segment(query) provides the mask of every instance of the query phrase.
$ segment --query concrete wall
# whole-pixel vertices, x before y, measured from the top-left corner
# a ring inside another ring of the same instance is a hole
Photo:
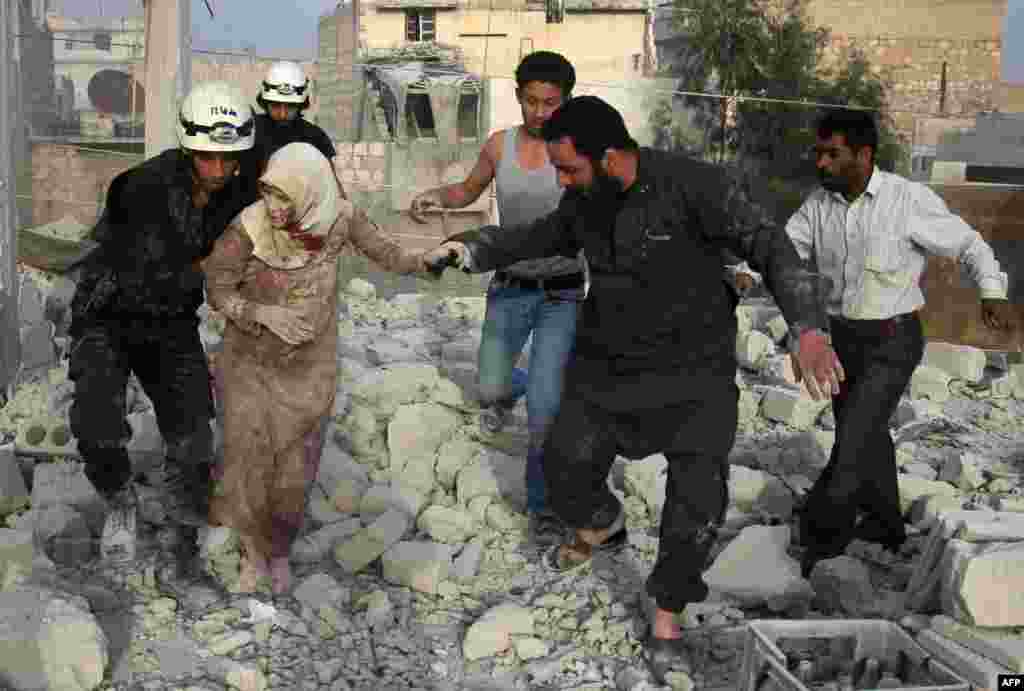
[[[436,8],[436,41],[458,46],[464,51],[467,70],[483,76],[512,77],[523,54],[542,49],[560,52],[575,65],[578,82],[625,82],[643,74],[645,12],[634,10],[613,10],[598,12],[567,12],[563,24],[546,24],[542,5],[512,6],[508,3],[496,3],[497,9],[459,4],[459,9]],[[360,40],[368,48],[388,48],[405,42],[405,11],[396,7],[383,8],[368,3],[360,19]]]

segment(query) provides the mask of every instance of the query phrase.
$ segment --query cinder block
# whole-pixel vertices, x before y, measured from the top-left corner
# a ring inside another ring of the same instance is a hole
[[[929,342],[926,347],[921,365],[938,368],[954,378],[961,379],[971,383],[976,383],[980,382],[984,374],[987,358],[984,351],[974,347],[940,342]]]

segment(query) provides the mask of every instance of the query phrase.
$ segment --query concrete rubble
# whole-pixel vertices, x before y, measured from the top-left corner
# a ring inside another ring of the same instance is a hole
[[[0,645],[0,685],[9,689],[304,689],[316,690],[528,688],[590,689],[735,688],[748,620],[754,618],[881,617],[915,623],[907,628],[931,653],[978,685],[1000,670],[1022,670],[1024,500],[1019,496],[1022,395],[1016,362],[972,349],[932,344],[891,423],[900,467],[900,500],[911,536],[898,555],[861,543],[801,579],[793,533],[798,502],[826,464],[835,436],[830,405],[813,402],[795,379],[784,350],[785,322],[770,301],[748,300],[737,309],[741,423],[729,470],[730,505],[706,574],[713,594],[679,616],[696,653],[694,669],[659,688],[641,658],[648,606],[642,585],[656,557],[658,526],[667,476],[665,456],[616,460],[609,482],[625,505],[630,545],[618,555],[599,555],[584,569],[555,577],[544,572],[526,539],[525,492],[526,402],[517,405],[505,430],[495,435],[480,431],[473,387],[484,298],[405,294],[382,300],[371,283],[354,278],[341,294],[338,361],[341,380],[319,474],[312,489],[305,528],[291,551],[296,585],[288,597],[237,593],[240,542],[229,528],[200,528],[196,558],[182,562],[189,543],[155,511],[144,513],[137,561],[116,567],[96,560],[96,540],[106,508],[82,473],[73,439],[65,439],[71,389],[59,341],[34,370],[25,372],[0,417],[0,620],[0,640],[18,641],[12,653]],[[66,334],[66,286],[41,274],[23,294],[24,325],[51,324],[55,340]],[[134,462],[141,471],[163,454],[151,404],[134,383],[128,393]],[[224,322],[204,307],[201,339],[211,354],[218,352]]]

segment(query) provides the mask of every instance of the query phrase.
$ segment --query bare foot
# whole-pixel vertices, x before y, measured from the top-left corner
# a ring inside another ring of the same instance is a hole
[[[276,595],[280,595],[289,591],[291,587],[291,578],[292,576],[288,557],[279,557],[271,560],[269,565],[272,584],[272,592]]]

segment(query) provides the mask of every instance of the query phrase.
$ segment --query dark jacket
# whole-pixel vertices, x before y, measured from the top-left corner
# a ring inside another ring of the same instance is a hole
[[[197,308],[203,303],[203,274],[195,263],[209,254],[215,241],[239,212],[256,200],[255,191],[236,177],[201,210],[193,207],[191,163],[180,150],[168,150],[117,176],[110,185],[103,214],[93,233],[99,247],[82,264],[76,293],[72,302],[72,335],[96,321],[129,324],[137,322],[195,319]]]
[[[256,115],[255,145],[248,155],[256,163],[245,167],[253,174],[258,176],[263,170],[271,155],[281,148],[292,143],[309,143],[318,149],[329,161],[336,156],[336,151],[330,137],[319,127],[300,116],[295,120],[288,123],[276,123],[266,114]]]
[[[636,183],[616,200],[612,194],[592,199],[568,190],[555,213],[528,225],[512,229],[487,227],[450,237],[467,245],[476,271],[489,271],[524,259],[559,254],[572,257],[583,248],[591,271],[591,286],[577,329],[575,362],[567,377],[607,407],[630,409],[659,406],[700,396],[700,381],[733,379],[736,371],[734,298],[722,276],[723,249],[745,260],[761,273],[790,325],[826,328],[821,281],[799,257],[783,228],[749,200],[741,184],[718,167],[643,147],[640,151]]]

